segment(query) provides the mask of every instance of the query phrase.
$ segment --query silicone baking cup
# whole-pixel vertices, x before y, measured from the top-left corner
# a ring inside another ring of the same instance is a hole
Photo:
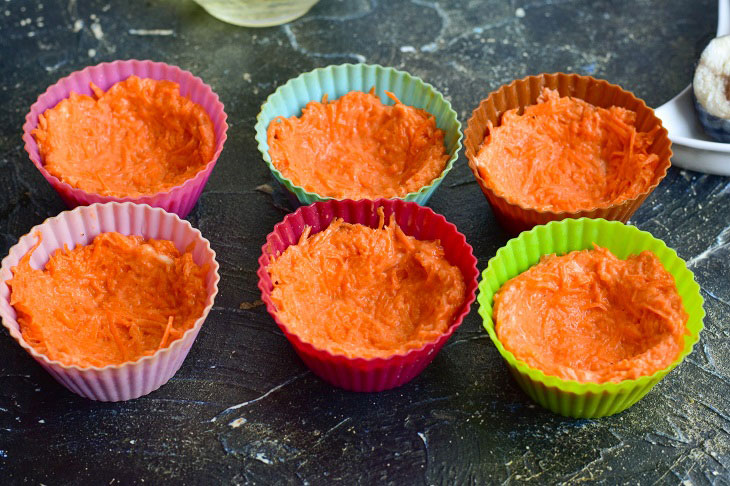
[[[661,127],[662,122],[646,104],[632,93],[616,85],[588,76],[573,74],[556,73],[529,76],[506,85],[489,94],[474,111],[465,131],[465,152],[469,166],[500,224],[512,234],[516,234],[533,226],[567,218],[589,217],[626,222],[666,175],[672,154],[671,145],[666,129]],[[618,106],[637,112],[636,125],[638,131],[648,131],[659,125],[660,129],[650,149],[650,153],[657,154],[660,160],[651,185],[636,197],[612,205],[577,211],[557,211],[541,210],[525,207],[486,184],[480,175],[476,163],[476,156],[488,132],[487,123],[491,121],[494,126],[498,126],[503,113],[508,110],[535,104],[544,87],[557,90],[561,96],[569,96],[583,100],[595,106],[607,108],[613,106]]]
[[[305,364],[317,375],[331,384],[349,390],[361,392],[381,391],[403,385],[418,375],[433,359],[455,330],[459,327],[474,301],[478,274],[472,248],[456,227],[431,209],[397,199],[380,199],[375,201],[365,200],[356,201],[349,200],[320,202],[301,208],[285,217],[268,236],[259,259],[259,287],[267,309]],[[376,209],[383,207],[386,222],[394,213],[396,222],[406,234],[421,240],[440,240],[447,259],[461,270],[466,286],[465,300],[448,329],[434,341],[426,344],[422,348],[384,358],[365,359],[348,357],[317,348],[297,336],[277,317],[276,308],[271,298],[273,284],[267,269],[272,257],[278,255],[288,247],[297,243],[306,226],[311,226],[311,235],[323,230],[336,218],[342,218],[345,222],[361,224],[376,228],[380,219]]]
[[[45,369],[59,382],[74,393],[94,400],[107,401],[119,401],[133,399],[152,392],[164,384],[177,372],[188,353],[212,306],[218,290],[219,274],[214,252],[205,238],[187,222],[173,214],[145,205],[112,202],[104,204],[95,204],[63,212],[35,227],[12,247],[0,266],[0,317],[13,338]],[[42,233],[42,243],[31,256],[31,265],[35,268],[43,268],[53,252],[68,244],[69,248],[89,244],[97,234],[113,231],[128,235],[138,235],[148,238],[171,240],[181,252],[194,243],[193,258],[197,264],[210,266],[206,280],[208,293],[203,314],[183,336],[150,356],[146,356],[132,362],[102,367],[87,367],[69,366],[49,359],[35,350],[23,339],[14,309],[10,304],[10,291],[6,283],[12,276],[12,269],[37,241],[37,232]]]
[[[212,89],[199,78],[177,67],[158,62],[133,60],[124,60],[90,66],[61,79],[45,91],[31,107],[23,127],[23,138],[26,150],[32,162],[69,207],[109,202],[131,202],[158,207],[177,214],[184,219],[197,201],[220,155],[227,137],[226,133],[228,127],[223,105]],[[164,192],[132,198],[128,197],[120,198],[90,193],[74,187],[52,175],[45,168],[32,132],[37,127],[39,115],[51,108],[74,92],[79,94],[92,95],[90,84],[92,82],[105,91],[118,82],[133,75],[150,79],[175,81],[180,87],[180,94],[190,99],[204,108],[214,125],[216,141],[216,148],[213,157],[203,169],[181,185]]]
[[[444,141],[449,158],[443,172],[430,184],[416,192],[410,193],[399,199],[425,204],[452,168],[458,157],[458,153],[461,148],[461,125],[450,103],[432,86],[419,78],[393,68],[378,65],[356,64],[344,64],[316,69],[291,79],[271,94],[261,108],[255,128],[258,148],[275,179],[303,204],[332,199],[308,191],[289,180],[273,165],[269,152],[267,137],[267,129],[272,120],[279,116],[287,117],[300,116],[303,108],[311,101],[321,101],[323,96],[327,95],[329,100],[335,100],[352,91],[369,92],[374,86],[375,92],[383,104],[394,104],[386,95],[385,91],[392,92],[403,104],[424,110],[435,116],[436,126],[445,132]]]
[[[672,249],[649,233],[619,222],[596,219],[569,219],[538,226],[509,241],[489,262],[479,285],[479,312],[489,335],[520,387],[536,402],[555,413],[572,417],[590,418],[616,414],[628,408],[648,393],[654,385],[679,364],[691,351],[703,327],[704,309],[699,285],[695,281],[692,273]],[[654,253],[673,277],[689,318],[686,325],[689,332],[684,339],[684,348],[671,365],[651,375],[615,383],[583,383],[549,376],[519,360],[503,346],[496,334],[492,314],[493,297],[505,282],[525,271],[538,262],[542,256],[554,253],[560,255],[576,250],[592,248],[594,242],[608,249],[621,259],[648,249]]]

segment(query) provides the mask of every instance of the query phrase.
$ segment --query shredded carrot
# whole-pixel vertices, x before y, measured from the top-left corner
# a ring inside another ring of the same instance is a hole
[[[391,216],[388,226],[382,226],[383,216],[381,212],[381,226],[373,228],[336,219],[324,230],[295,245],[290,246],[267,267],[275,286],[271,294],[279,319],[304,341],[334,353],[363,358],[385,357],[417,348],[441,335],[453,322],[454,315],[465,300],[465,282],[460,270],[449,263],[439,242],[418,240],[403,233]]]
[[[172,188],[195,176],[213,157],[215,146],[214,126],[203,107],[180,95],[178,83],[131,77],[116,83],[106,93],[92,83],[93,97],[74,93],[40,116],[38,126],[33,132],[46,168],[50,173],[74,187],[102,195],[122,197],[156,193]]]
[[[574,211],[616,204],[637,196],[648,188],[656,179],[657,156],[648,152],[659,127],[647,132],[638,132],[635,126],[636,114],[632,111],[615,106],[607,109],[594,106],[582,100],[569,97],[560,97],[556,91],[545,89],[535,105],[527,106],[521,115],[516,109],[505,112],[498,127],[488,124],[488,133],[477,155],[476,162],[481,176],[489,187],[511,202],[539,210]]]
[[[386,93],[396,104],[392,106],[383,105],[372,90],[368,93],[353,91],[330,103],[325,95],[321,102],[311,102],[303,109],[301,117],[278,117],[271,122],[267,131],[269,150],[274,166],[295,184],[323,196],[354,199],[403,196],[431,183],[444,170],[448,157],[444,144],[444,132],[437,128],[434,117],[426,111],[404,105],[391,93]]]
[[[169,240],[146,240],[138,236],[125,236],[118,233],[104,233],[97,236],[91,244],[70,249],[65,247],[52,255],[43,270],[31,268],[30,258],[42,240],[38,232],[38,241],[12,270],[14,276],[7,283],[11,290],[10,303],[15,308],[23,337],[36,351],[64,364],[85,367],[118,364],[152,354],[181,336],[202,314],[207,295],[205,280],[208,269],[195,263],[190,252],[181,254]]]
[[[167,325],[159,345],[157,349],[161,349],[165,347],[165,344],[170,334],[170,330],[171,330],[174,319],[174,316],[171,315],[168,319]]]
[[[651,374],[668,366],[682,350],[688,317],[672,276],[653,253],[646,251],[623,260],[618,259],[607,249],[596,246],[593,250],[575,251],[563,256],[548,255],[538,264],[504,284],[495,296],[494,315],[497,334],[503,345],[519,359],[549,375],[584,382],[616,382]]]

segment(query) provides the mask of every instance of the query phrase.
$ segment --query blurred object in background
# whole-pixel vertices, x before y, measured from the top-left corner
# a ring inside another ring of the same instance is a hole
[[[264,27],[284,24],[305,14],[318,0],[194,0],[200,5],[211,15],[223,21],[241,26],[256,27]]]

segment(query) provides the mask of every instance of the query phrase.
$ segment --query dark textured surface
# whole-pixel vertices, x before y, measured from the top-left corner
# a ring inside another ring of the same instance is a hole
[[[101,61],[135,57],[167,61],[201,76],[223,98],[230,121],[229,141],[190,220],[210,240],[221,265],[221,290],[214,308],[181,370],[165,387],[139,400],[116,404],[96,403],[77,397],[54,382],[4,331],[0,331],[0,484],[237,483],[366,483],[419,484],[599,482],[604,483],[730,484],[730,352],[727,314],[730,309],[730,179],[672,170],[632,221],[665,241],[688,261],[703,289],[707,309],[706,328],[695,351],[642,401],[621,415],[598,420],[568,420],[536,407],[516,386],[483,329],[475,309],[422,376],[402,388],[377,394],[355,394],[334,389],[307,372],[258,300],[255,271],[264,237],[289,208],[285,196],[256,188],[272,181],[254,145],[253,122],[265,97],[287,79],[317,66],[362,60],[402,68],[434,84],[452,101],[462,121],[490,90],[519,76],[546,71],[567,70],[603,77],[635,92],[653,106],[663,103],[689,82],[695,57],[715,30],[717,8],[713,0],[631,0],[347,1],[324,0],[306,16],[287,26],[256,30],[233,27],[215,20],[190,1],[0,1],[0,254],[32,227],[65,207],[32,165],[21,147],[21,125],[30,105],[45,88],[70,72]],[[474,247],[482,269],[505,240],[462,157],[429,204],[458,226]]]

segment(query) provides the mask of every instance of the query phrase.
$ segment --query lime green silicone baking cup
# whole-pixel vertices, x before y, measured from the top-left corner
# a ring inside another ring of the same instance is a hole
[[[360,91],[367,92],[375,86],[375,93],[384,104],[394,104],[385,94],[385,90],[391,92],[404,104],[427,111],[435,117],[437,127],[445,132],[444,143],[450,157],[443,172],[430,184],[401,198],[421,204],[425,204],[453,166],[458,157],[462,138],[461,125],[450,103],[433,86],[414,76],[402,71],[378,65],[358,64],[343,64],[316,69],[289,80],[268,97],[257,117],[255,129],[258,148],[275,178],[303,204],[332,199],[308,191],[289,180],[272,164],[267,139],[267,129],[271,121],[279,116],[289,117],[301,115],[302,108],[311,101],[321,101],[324,94],[331,100],[337,99],[351,91]]]
[[[572,417],[589,418],[606,416],[618,413],[630,407],[648,393],[662,378],[679,364],[691,351],[703,327],[704,309],[699,285],[695,282],[693,274],[675,251],[649,233],[616,221],[582,218],[550,222],[522,233],[497,251],[482,274],[477,300],[484,327],[521,388],[536,402],[555,413]],[[689,316],[684,349],[671,365],[651,375],[615,383],[582,383],[547,375],[519,360],[503,346],[496,334],[492,317],[493,297],[503,284],[539,262],[541,256],[554,253],[560,255],[571,251],[592,248],[594,243],[609,249],[621,260],[645,250],[652,251],[673,276],[684,306]]]

